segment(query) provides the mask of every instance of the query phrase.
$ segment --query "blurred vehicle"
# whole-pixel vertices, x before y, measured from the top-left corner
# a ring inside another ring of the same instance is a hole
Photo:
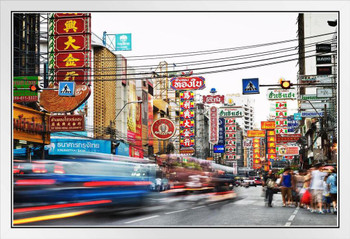
[[[15,219],[20,213],[27,212],[39,212],[46,211],[50,209],[91,208],[109,212],[147,205],[150,194],[150,186],[155,174],[155,165],[148,163],[107,160],[103,158],[95,158],[90,156],[78,157],[64,156],[62,157],[57,157],[56,160],[40,160],[29,162],[21,160],[14,160],[13,167],[14,179],[13,183],[14,187],[14,209]]]
[[[256,185],[257,185],[261,186],[262,184],[262,179],[261,178],[257,176],[258,177],[255,177],[254,181]]]

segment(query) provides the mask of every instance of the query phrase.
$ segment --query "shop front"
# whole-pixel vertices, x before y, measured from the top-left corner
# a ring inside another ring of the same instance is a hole
[[[22,105],[14,103],[13,106],[13,146],[15,150],[21,149],[20,151],[26,152],[21,155],[30,160],[32,156],[37,155],[38,158],[44,158],[44,146],[50,143],[50,134],[47,129],[48,129],[48,124],[49,114],[44,113]]]

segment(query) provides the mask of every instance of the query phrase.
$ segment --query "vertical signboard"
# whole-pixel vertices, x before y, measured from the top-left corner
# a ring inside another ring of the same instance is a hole
[[[77,84],[88,84],[90,80],[91,68],[91,13],[57,13],[55,14],[50,14],[48,27],[49,39],[48,58],[49,56],[49,81],[57,86],[59,81],[73,81]]]
[[[218,114],[217,107],[213,106],[211,107],[210,108],[210,129],[209,142],[212,144],[216,144],[218,141]]]
[[[253,169],[257,169],[261,167],[260,150],[260,138],[253,138]]]
[[[148,95],[148,144],[149,146],[153,146],[153,135],[150,129],[153,123],[153,97],[149,92]]]
[[[180,152],[184,152],[188,149],[192,149],[190,150],[191,152],[193,148],[195,143],[194,137],[195,133],[194,124],[194,95],[193,91],[185,90],[187,91],[180,91]]]
[[[225,159],[228,160],[235,160],[236,158],[236,122],[235,118],[224,118],[225,120]]]
[[[129,156],[133,157],[135,153],[135,147],[132,147],[131,145],[135,144],[136,138],[136,122],[137,110],[138,104],[132,103],[128,105],[127,128],[127,139],[130,144],[130,146]],[[128,102],[133,102],[137,101],[136,90],[136,85],[134,80],[129,80],[128,83],[129,83]]]

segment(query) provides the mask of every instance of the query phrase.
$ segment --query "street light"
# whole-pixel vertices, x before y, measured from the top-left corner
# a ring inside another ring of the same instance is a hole
[[[126,105],[134,103],[142,103],[142,100],[138,100],[140,101],[133,101],[125,103],[124,105],[118,113],[115,118],[116,120],[117,118],[122,111],[126,106]]]

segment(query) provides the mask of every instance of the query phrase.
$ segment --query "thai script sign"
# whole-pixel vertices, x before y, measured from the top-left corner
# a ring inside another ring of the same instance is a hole
[[[305,111],[301,112],[301,117],[308,118],[318,117],[322,117],[324,116],[324,112],[320,111],[318,111],[318,113],[314,111],[315,112],[310,112]]]
[[[333,78],[329,76],[318,76],[313,75],[309,76],[302,76],[301,79],[302,83],[322,83],[324,84],[333,83]]]
[[[265,131],[261,130],[248,130],[247,133],[247,137],[265,137]]]
[[[38,101],[38,92],[33,92],[29,90],[30,85],[37,85],[38,83],[38,76],[21,76],[17,77],[14,77],[13,81],[14,87],[13,96],[14,94],[14,102],[34,102]]]
[[[242,117],[243,115],[243,108],[241,107],[221,107],[219,110],[219,117],[224,117],[222,118],[229,117]]]
[[[61,139],[51,139],[51,143],[48,148],[49,148],[49,155],[71,155],[89,153],[93,152],[98,153],[106,153],[110,154],[111,152],[111,141],[107,140],[87,140],[79,139],[81,140],[73,139],[63,139],[59,138]]]
[[[290,142],[296,142],[301,136],[301,134],[282,134],[280,135],[276,135],[276,139],[277,143]]]
[[[206,95],[208,96],[203,96],[203,102],[204,104],[208,104],[215,103],[215,104],[224,103],[224,95]]]
[[[70,131],[84,131],[84,117],[80,115],[54,115],[49,117],[49,131],[52,132],[60,132],[65,131],[63,132]]]
[[[279,89],[281,88],[271,89],[271,88],[267,90],[267,96],[268,100],[295,100],[297,97],[296,89]]]
[[[261,129],[265,130],[266,129],[275,129],[276,125],[275,121],[261,121]]]
[[[324,109],[325,105],[328,109],[330,107],[330,103],[323,102],[325,103],[311,103],[313,104],[307,103],[301,103],[301,107],[299,108],[304,109],[315,109],[313,108],[320,109]]]
[[[328,97],[324,96],[318,96],[314,94],[311,94],[307,95],[301,95],[301,100],[305,100],[316,101],[324,100]]]
[[[170,81],[170,85],[172,89],[177,90],[197,90],[204,89],[205,87],[205,79],[202,77],[175,77],[177,78],[172,78]]]

